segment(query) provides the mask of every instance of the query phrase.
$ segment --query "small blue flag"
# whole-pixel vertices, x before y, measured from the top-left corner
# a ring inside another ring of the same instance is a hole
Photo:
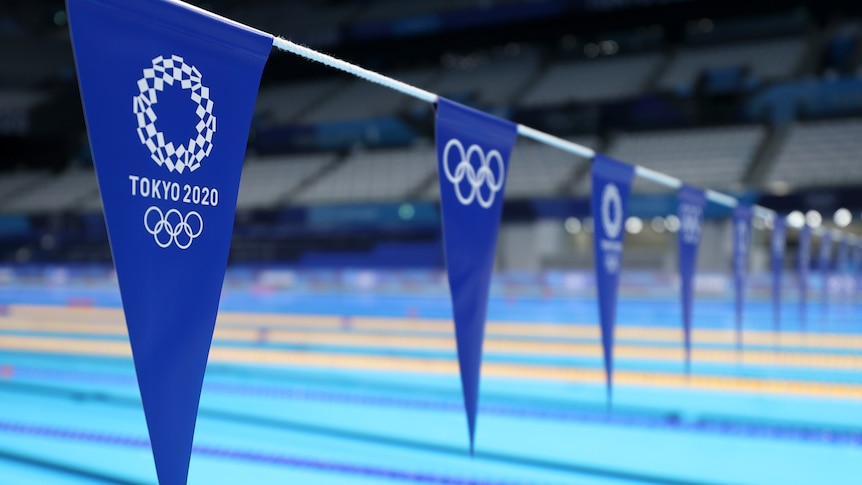
[[[626,214],[631,185],[634,177],[634,167],[597,153],[592,161],[592,212],[594,220],[594,244],[596,279],[599,304],[600,321],[608,402],[610,406],[612,394],[613,348],[619,274],[622,266]]]
[[[824,319],[828,313],[829,287],[829,281],[831,269],[832,243],[831,232],[828,230],[824,230],[824,234],[821,238],[818,253],[818,265],[821,276],[822,285],[821,292],[821,309]]]
[[[501,218],[509,158],[517,136],[517,125],[439,97],[436,118],[436,139],[445,255],[453,308],[459,364],[470,442],[470,451],[473,452],[483,341],[490,282],[494,264],[497,237]]]
[[[811,228],[805,223],[800,231],[797,264],[800,295],[800,324],[802,331],[805,331],[807,326],[807,307],[808,285],[809,271],[811,256]]]
[[[739,204],[734,208],[733,215],[733,271],[735,294],[735,324],[737,349],[741,351],[743,343],[743,318],[744,300],[749,261],[751,231],[752,211],[750,206]]]
[[[703,213],[706,202],[706,197],[704,191],[688,185],[683,185],[678,192],[678,215],[680,222],[680,229],[678,233],[679,261],[685,356],[686,373],[690,373],[691,337],[692,313],[694,286],[694,277],[697,261],[697,253],[701,237],[703,220]]]
[[[836,271],[842,275],[849,270],[849,248],[846,234],[839,239],[836,257]]]
[[[781,328],[781,309],[782,287],[782,274],[785,248],[786,226],[786,219],[782,216],[776,215],[773,224],[773,228],[770,247],[771,247],[772,285],[773,317],[774,331],[778,332]]]
[[[229,252],[241,170],[260,77],[272,45],[272,37],[178,2],[162,0],[139,2],[123,0],[68,0],[67,6],[81,94],[130,341],[159,482],[164,485],[186,484],[198,405]]]

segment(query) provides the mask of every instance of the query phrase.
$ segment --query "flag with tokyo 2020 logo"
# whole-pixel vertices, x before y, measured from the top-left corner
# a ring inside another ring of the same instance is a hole
[[[85,116],[145,414],[159,483],[186,483],[200,393],[229,252],[241,170],[260,77],[272,45],[272,37],[178,2],[159,0],[132,2],[125,0],[68,0],[68,13]]]
[[[464,401],[467,417],[471,454],[473,449],[483,340],[491,275],[493,270],[497,237],[501,218],[509,158],[517,135],[517,128],[514,124],[439,97],[436,116],[436,138],[445,256],[454,315],[457,349]]]

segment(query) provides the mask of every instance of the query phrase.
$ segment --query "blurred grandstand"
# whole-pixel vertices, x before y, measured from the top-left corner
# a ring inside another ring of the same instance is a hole
[[[681,0],[670,10],[665,1],[545,0],[328,0],[267,1],[212,0],[195,4],[256,27],[305,43],[448,97],[573,140],[625,160],[672,174],[696,185],[726,191],[782,211],[808,210],[809,222],[860,231],[862,172],[862,3],[829,0],[737,2]],[[431,106],[283,53],[274,53],[264,73],[244,170],[231,258],[234,263],[274,262],[297,267],[442,267]],[[10,263],[111,261],[84,127],[62,1],[7,0],[0,16],[0,154],[0,261]],[[588,163],[556,150],[520,140],[513,153],[498,254],[501,269],[591,268]],[[673,269],[674,194],[643,181],[636,183],[632,214],[626,255],[628,267]],[[723,270],[729,267],[729,230],[724,209],[709,207],[706,236],[700,264],[704,269]],[[754,252],[754,266],[764,268],[765,247]]]

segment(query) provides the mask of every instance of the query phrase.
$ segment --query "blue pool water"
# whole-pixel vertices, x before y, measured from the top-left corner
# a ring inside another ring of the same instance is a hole
[[[803,392],[795,393],[629,382],[616,385],[610,409],[601,382],[486,375],[482,381],[475,456],[470,457],[458,374],[273,364],[215,361],[207,368],[188,483],[287,483],[312,484],[429,483],[472,484],[588,484],[664,483],[707,484],[857,484],[862,473],[862,399]],[[0,350],[0,483],[76,484],[81,483],[157,483],[131,358],[5,349]],[[436,296],[270,292],[263,294],[240,288],[224,291],[221,311],[322,315],[410,317],[419,323],[425,318],[449,318],[451,309],[445,297]],[[826,357],[862,358],[862,346],[826,348],[800,344],[781,348],[780,352],[821,356],[823,365],[694,360],[694,375],[795,382],[855,389],[862,385],[862,365],[831,365]],[[353,345],[344,335],[428,335],[408,330],[316,329],[310,324],[299,332],[330,332],[332,344],[245,341],[216,337],[215,346],[312,353],[454,360],[454,349]],[[524,323],[597,324],[595,302],[588,298],[492,298],[489,320]],[[47,288],[0,286],[0,304],[12,320],[16,305],[65,305],[74,300],[98,307],[119,307],[118,293],[111,286]],[[679,303],[672,299],[622,298],[618,317],[620,327],[678,328]],[[486,364],[553,366],[576,370],[601,371],[599,353],[569,355],[486,351]],[[859,305],[836,301],[825,316],[816,304],[809,309],[808,332],[858,335]],[[124,341],[123,333],[76,330],[70,318],[68,330],[10,329],[0,326],[0,339],[13,336]],[[685,368],[678,360],[636,355],[616,358],[617,372],[646,372],[679,377]],[[696,329],[731,329],[733,324],[730,301],[704,298],[695,305]],[[772,326],[771,305],[757,300],[746,307],[747,328],[767,330]],[[631,339],[620,339],[619,345],[676,349],[680,343]],[[783,328],[792,331],[801,328],[795,301],[785,305]],[[733,349],[730,343],[695,340],[695,349]],[[754,344],[748,350],[776,352],[770,345]],[[570,341],[598,346],[597,340],[585,337]],[[120,320],[105,323],[106,328],[123,328]],[[81,309],[68,306],[69,316]]]

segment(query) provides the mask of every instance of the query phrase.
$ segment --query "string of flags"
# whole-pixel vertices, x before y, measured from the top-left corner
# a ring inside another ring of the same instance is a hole
[[[174,0],[131,2],[124,0],[66,0],[77,71],[94,161],[159,483],[186,484],[201,388],[226,268],[245,148],[263,68],[274,44],[287,41]],[[386,86],[436,104],[436,138],[444,246],[453,310],[460,373],[471,453],[474,447],[481,362],[488,296],[511,152],[519,134],[592,159],[592,202],[596,279],[608,403],[612,392],[614,329],[628,199],[634,176],[669,177],[622,162],[390,79]],[[679,246],[684,341],[687,371],[690,363],[693,280],[706,203],[722,194],[683,185],[678,192]],[[742,346],[743,308],[753,207],[733,203],[733,260],[737,345]],[[785,219],[776,216],[772,236],[773,297],[776,330],[780,329],[781,274],[785,241]],[[799,262],[801,312],[805,313],[810,231],[803,228],[805,260]],[[832,243],[826,231],[819,255],[820,271],[827,274]],[[849,245],[846,237],[838,239],[837,268],[847,268]],[[332,58],[289,42],[292,50],[321,63]],[[385,77],[353,65],[349,72],[377,83]],[[188,103],[175,103],[178,90],[194,104],[194,117],[187,116]]]

